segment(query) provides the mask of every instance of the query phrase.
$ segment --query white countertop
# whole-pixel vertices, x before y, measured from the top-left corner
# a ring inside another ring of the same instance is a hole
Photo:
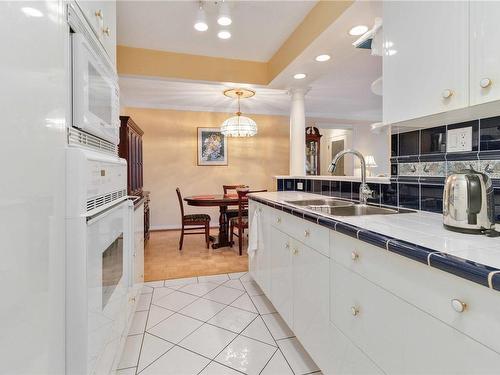
[[[456,256],[500,269],[500,237],[493,238],[482,235],[463,234],[446,230],[442,223],[442,214],[419,211],[414,213],[387,215],[345,216],[332,216],[316,211],[300,208],[324,217],[332,217],[337,220],[371,231],[402,240],[434,250]],[[288,204],[284,201],[317,198],[328,198],[322,195],[291,191],[277,192],[255,193],[256,196],[282,204]]]
[[[278,175],[273,178],[280,179],[298,179],[319,180],[342,181],[361,182],[361,176],[324,176],[320,175],[318,176],[314,175],[308,176],[296,176],[292,175],[290,176]],[[390,184],[390,177],[367,177],[367,182],[371,183],[375,183]]]

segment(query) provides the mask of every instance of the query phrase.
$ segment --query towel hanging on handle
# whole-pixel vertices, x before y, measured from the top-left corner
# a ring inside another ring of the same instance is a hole
[[[262,224],[261,213],[257,207],[254,212],[250,225],[249,233],[248,250],[247,248],[248,255],[251,259],[254,256],[256,251],[263,248],[263,240],[262,236],[263,236]]]

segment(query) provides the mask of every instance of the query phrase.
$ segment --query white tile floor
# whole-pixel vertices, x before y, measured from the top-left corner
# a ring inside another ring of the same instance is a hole
[[[236,375],[240,374],[259,375],[300,375],[311,374],[320,375],[319,369],[302,347],[291,331],[258,286],[247,273],[235,273],[146,283],[143,289],[119,366],[118,375],[161,375]]]

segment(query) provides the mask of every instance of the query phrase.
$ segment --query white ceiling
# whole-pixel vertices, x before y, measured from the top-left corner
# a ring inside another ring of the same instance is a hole
[[[233,22],[227,29],[233,34],[230,40],[222,40],[217,37],[217,31],[223,28],[216,23],[218,8],[214,1],[204,1],[209,31],[199,32],[193,28],[198,8],[198,1],[137,1],[119,0],[117,6],[117,20],[118,24],[117,41],[120,45],[201,55],[258,61],[268,61],[313,7],[317,1],[228,1]]]
[[[133,77],[120,77],[121,105],[128,106],[202,111],[235,112],[237,103],[221,94],[224,89],[240,86],[248,87],[257,91],[256,96],[242,101],[242,111],[251,114],[271,114],[288,115],[290,110],[290,100],[287,89],[299,85],[309,87],[305,107],[307,116],[334,120],[331,124],[342,124],[359,122],[376,122],[382,119],[382,97],[371,93],[370,84],[382,74],[382,59],[371,55],[369,50],[354,49],[352,42],[357,38],[347,34],[351,26],[362,24],[372,27],[375,17],[381,16],[381,3],[375,2],[357,1],[331,26],[326,30],[267,87],[220,83],[174,81]],[[333,57],[329,62],[319,63],[314,61],[314,57],[321,53],[329,53]],[[307,73],[308,79],[297,81],[291,77],[298,72]]]

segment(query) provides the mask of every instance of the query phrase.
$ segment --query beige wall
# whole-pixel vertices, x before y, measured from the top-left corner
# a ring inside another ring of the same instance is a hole
[[[269,190],[275,190],[273,175],[285,175],[289,173],[289,118],[282,116],[251,115],[257,123],[259,132],[254,138],[230,138],[228,144],[228,166],[197,166],[197,127],[218,127],[230,114],[223,113],[195,112],[134,108],[123,108],[122,114],[130,116],[144,131],[143,141],[144,163],[144,189],[151,191],[151,222],[153,229],[174,228],[180,226],[180,214],[175,189],[178,185],[183,195],[216,194],[222,192],[222,184],[246,183],[252,188],[265,188]],[[218,222],[218,210],[186,206],[187,213],[209,213],[212,217],[212,225],[216,226]]]

